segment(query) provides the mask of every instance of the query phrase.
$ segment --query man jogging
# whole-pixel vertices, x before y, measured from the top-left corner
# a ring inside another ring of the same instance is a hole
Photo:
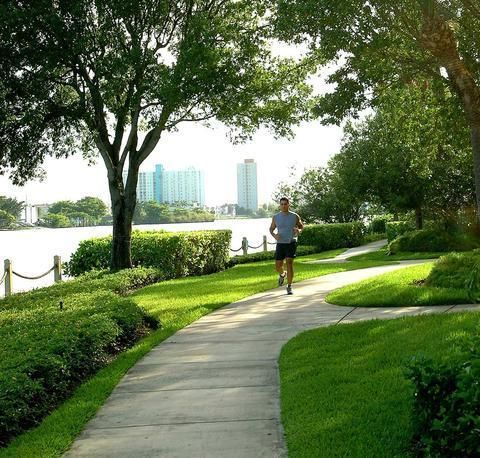
[[[282,286],[287,277],[287,294],[292,294],[293,270],[293,260],[296,255],[297,239],[298,235],[304,226],[298,214],[289,211],[289,199],[283,196],[280,200],[280,207],[281,211],[273,216],[270,228],[270,233],[277,241],[275,257],[275,266],[276,270],[279,274],[278,282],[278,286]],[[284,269],[284,261],[286,261],[287,272]],[[277,231],[275,234],[275,228]]]

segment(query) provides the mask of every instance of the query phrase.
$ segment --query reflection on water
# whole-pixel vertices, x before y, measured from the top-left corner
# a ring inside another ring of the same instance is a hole
[[[14,270],[24,275],[35,276],[47,271],[53,264],[53,255],[60,255],[63,261],[67,261],[82,240],[111,234],[112,226],[98,226],[96,227],[70,228],[51,229],[47,228],[38,228],[16,231],[0,231],[0,271],[3,275],[3,260],[8,258],[12,261]],[[134,226],[134,229],[145,230],[190,231],[208,229],[232,229],[232,237],[231,248],[236,249],[240,247],[243,237],[247,237],[251,246],[261,245],[263,235],[268,235],[268,241],[273,241],[268,231],[270,223],[270,217],[261,219],[248,219],[220,220],[204,223],[189,223],[146,225]],[[53,283],[53,272],[40,280],[30,281],[14,277],[14,291],[20,291],[48,285]],[[3,295],[4,288],[2,284],[0,288],[0,295]],[[261,251],[261,248],[256,250],[249,250],[249,252]]]

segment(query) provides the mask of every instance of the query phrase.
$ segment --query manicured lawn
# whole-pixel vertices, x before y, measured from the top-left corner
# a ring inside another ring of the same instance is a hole
[[[418,259],[434,259],[446,254],[447,253],[441,252],[406,252],[398,253],[394,255],[387,255],[387,248],[383,248],[377,251],[365,254],[354,256],[348,259],[354,261],[396,261]]]
[[[413,384],[403,376],[406,365],[411,357],[418,354],[436,358],[448,357],[454,352],[457,339],[466,333],[473,333],[480,323],[480,312],[472,312],[402,318],[393,320],[378,320],[318,329],[301,333],[283,347],[280,360],[282,422],[285,429],[289,458],[304,457],[409,457],[409,443],[412,431],[411,410],[413,395]]]
[[[426,278],[434,263],[429,262],[418,266],[404,268],[369,279],[343,287],[329,294],[326,299],[331,304],[365,307],[388,306],[409,306],[471,303],[466,289],[460,289],[429,287],[417,284],[415,282]]]
[[[273,267],[273,260],[255,263],[239,265],[226,271],[207,276],[186,278],[159,283],[138,291],[131,296],[139,305],[161,320],[163,327],[159,330],[154,332],[130,349],[120,355],[108,366],[78,388],[72,397],[43,421],[40,426],[22,435],[12,442],[8,448],[0,450],[0,457],[46,457],[61,456],[80,432],[86,423],[101,406],[121,378],[131,366],[155,346],[180,329],[204,315],[222,306],[250,295],[270,289],[275,286],[277,277]],[[297,281],[336,272],[368,267],[381,264],[372,261],[337,264],[305,264],[300,257],[295,264]],[[309,260],[326,256],[324,255],[308,256]]]

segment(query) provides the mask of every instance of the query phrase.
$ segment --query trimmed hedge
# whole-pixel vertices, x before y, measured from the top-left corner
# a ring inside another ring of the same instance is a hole
[[[429,252],[468,251],[480,246],[480,240],[474,238],[466,234],[458,233],[453,234],[437,229],[425,229],[421,230],[417,230],[406,233],[394,240],[389,245],[389,250],[390,254],[395,254],[399,252]]]
[[[412,440],[413,453],[417,456],[442,457],[480,457],[480,441],[479,437],[480,425],[480,338],[478,334],[465,339],[462,354],[442,362],[422,358],[418,358],[410,364],[408,375],[414,384],[415,388],[412,418],[414,426],[414,434]]]
[[[387,222],[385,226],[386,226],[386,231],[388,242],[390,242],[394,240],[398,237],[410,231],[414,231],[416,228],[415,223],[410,221],[394,221],[390,222]]]
[[[299,245],[304,245],[313,246],[320,252],[339,248],[360,246],[362,244],[365,228],[363,224],[359,222],[351,223],[326,224],[316,225],[306,225],[299,237]]]
[[[145,267],[154,267],[161,268],[165,277],[169,279],[195,275],[202,275],[220,271],[224,269],[229,259],[229,251],[231,236],[231,230],[210,230],[208,231],[198,231],[169,233],[161,231],[134,231],[132,235],[131,250],[133,264]],[[94,269],[107,269],[110,264],[111,242],[112,236],[91,239],[80,242],[78,249],[73,253],[70,260],[65,266],[65,270],[68,275],[76,276]]]
[[[50,287],[11,296],[0,301],[0,446],[4,446],[15,436],[37,424],[71,394],[75,387],[102,367],[117,353],[130,345],[149,330],[157,328],[159,324],[158,320],[144,312],[130,298],[120,297],[110,290],[126,292],[140,285],[144,285],[163,277],[156,269],[131,269],[108,275],[101,272]]]

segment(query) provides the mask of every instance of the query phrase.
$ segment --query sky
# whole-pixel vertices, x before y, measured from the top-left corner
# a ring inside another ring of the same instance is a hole
[[[293,140],[275,139],[272,134],[264,130],[258,132],[252,141],[239,145],[232,145],[227,138],[227,129],[219,123],[213,123],[212,127],[190,124],[181,126],[177,132],[166,133],[150,156],[142,165],[141,171],[153,171],[155,164],[163,164],[166,169],[179,169],[192,166],[204,171],[205,177],[205,201],[208,206],[220,205],[224,203],[237,203],[236,164],[246,159],[254,159],[257,164],[257,172],[259,204],[270,202],[272,194],[280,181],[288,179],[291,167],[295,167],[297,174],[310,167],[324,165],[332,155],[339,151],[342,134],[342,129],[336,126],[322,127],[318,121],[304,124],[295,129],[296,135]],[[31,181],[22,187],[13,186],[6,176],[0,176],[0,195],[6,195],[32,204],[49,203],[60,200],[77,200],[87,195],[99,197],[107,203],[110,201],[107,182],[106,169],[101,158],[92,167],[79,154],[66,159],[47,159],[44,165],[46,176],[43,181]]]

